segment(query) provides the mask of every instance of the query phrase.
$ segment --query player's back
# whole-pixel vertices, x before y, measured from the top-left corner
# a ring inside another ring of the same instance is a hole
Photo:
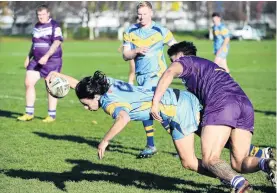
[[[109,79],[111,85],[109,90],[101,98],[101,103],[102,107],[106,113],[110,114],[114,118],[116,118],[118,114],[121,110],[125,110],[130,116],[131,120],[135,120],[139,121],[148,120],[150,119],[150,111],[152,104],[152,100],[154,95],[154,91],[150,89],[147,89],[141,86],[134,86],[122,81],[110,78]],[[161,110],[165,113],[170,113],[168,108],[172,108],[171,106],[177,106],[177,101],[172,89],[168,89],[164,95],[161,102]]]
[[[195,56],[184,56],[175,61],[182,64],[184,70],[182,74],[179,76],[183,81],[188,90],[194,94],[200,100],[201,104],[205,105],[209,101],[213,100],[214,102],[219,97],[224,97],[224,95],[232,94],[237,95],[241,95],[246,96],[241,88],[228,73],[226,73],[224,69],[220,68],[218,65],[213,62],[206,59]]]

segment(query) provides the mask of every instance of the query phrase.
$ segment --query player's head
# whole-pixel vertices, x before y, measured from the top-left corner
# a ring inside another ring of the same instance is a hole
[[[50,15],[49,9],[47,5],[43,4],[43,5],[38,6],[36,10],[36,12],[39,22],[45,24],[43,23],[47,23],[49,21]]]
[[[183,56],[196,56],[197,50],[197,49],[193,43],[192,42],[182,41],[184,42],[177,43],[173,45],[169,48],[167,52],[169,57],[172,62],[179,58]]]
[[[221,17],[219,13],[218,12],[214,12],[212,15],[212,18],[214,25],[219,25],[221,21]]]
[[[99,71],[96,71],[93,76],[86,77],[81,80],[77,85],[75,89],[76,94],[80,101],[84,106],[86,109],[91,110],[98,110],[100,107],[100,100],[101,96],[107,92],[110,86],[108,82],[105,74]]]
[[[147,1],[141,1],[143,2],[139,2],[137,6],[137,13],[139,24],[142,26],[147,26],[151,24],[153,14],[152,7],[151,3]]]

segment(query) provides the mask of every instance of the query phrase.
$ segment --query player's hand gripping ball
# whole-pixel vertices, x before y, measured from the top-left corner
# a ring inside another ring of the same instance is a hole
[[[54,77],[49,80],[49,84],[47,86],[48,91],[53,97],[57,98],[61,98],[65,97],[68,93],[70,89],[70,87],[69,83],[65,78],[59,77]]]

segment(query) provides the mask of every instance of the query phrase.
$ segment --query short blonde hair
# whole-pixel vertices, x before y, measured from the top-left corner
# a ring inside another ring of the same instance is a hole
[[[152,11],[152,4],[148,1],[143,1],[139,2],[137,6],[137,10],[142,7],[147,7],[151,9]]]

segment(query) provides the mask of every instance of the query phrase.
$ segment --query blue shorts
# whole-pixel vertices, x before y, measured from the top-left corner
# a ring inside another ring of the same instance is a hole
[[[182,138],[198,130],[198,125],[199,121],[197,115],[200,111],[202,108],[200,103],[196,96],[195,96],[191,93],[187,91],[181,91],[177,106],[177,110],[176,114],[173,118],[169,124],[170,124],[171,133],[173,140],[177,140]]]
[[[136,78],[137,82],[139,86],[142,86],[146,88],[151,89],[154,87],[156,87],[160,78],[160,77],[157,76],[159,75],[148,74],[144,74],[142,75],[137,75]]]

